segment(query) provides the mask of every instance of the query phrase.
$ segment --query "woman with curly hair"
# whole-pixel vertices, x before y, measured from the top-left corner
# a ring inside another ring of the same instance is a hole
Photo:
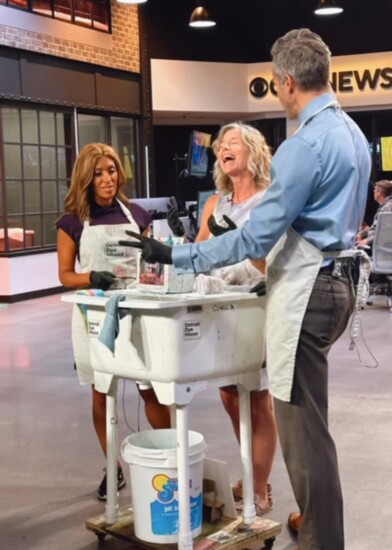
[[[270,162],[271,154],[264,137],[255,127],[238,122],[234,122],[221,128],[213,145],[216,160],[214,166],[214,179],[217,193],[208,199],[203,210],[200,229],[195,242],[211,238],[236,227],[241,227],[248,219],[251,211],[263,198],[264,193],[270,182]],[[251,410],[254,488],[256,512],[259,517],[272,509],[271,489],[268,481],[277,444],[277,433],[272,403],[268,390],[268,380],[265,365],[261,369],[261,378],[260,391],[251,391]],[[226,284],[254,286],[264,278],[265,260],[246,260],[236,264],[214,270],[210,274],[224,280]],[[237,440],[239,441],[239,399],[237,386],[228,386],[219,389],[223,405],[230,417]],[[240,510],[242,493],[242,484],[239,480],[233,486],[233,493]]]

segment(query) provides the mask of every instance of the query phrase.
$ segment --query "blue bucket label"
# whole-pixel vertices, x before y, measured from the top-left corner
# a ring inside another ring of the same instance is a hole
[[[157,474],[152,480],[152,484],[157,493],[157,499],[150,504],[151,522],[151,530],[154,535],[174,535],[179,533],[179,505],[178,501],[175,497],[178,490],[178,483],[177,478],[170,478],[164,474]],[[202,520],[202,512],[203,496],[201,490],[196,497],[190,496],[191,531],[201,526]],[[192,482],[190,480],[190,487]]]

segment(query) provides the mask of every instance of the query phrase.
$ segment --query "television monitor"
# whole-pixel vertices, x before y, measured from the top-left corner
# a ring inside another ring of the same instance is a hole
[[[167,209],[170,202],[170,197],[152,197],[150,198],[132,198],[131,201],[132,202],[139,205],[151,214],[153,219],[159,219],[166,218]]]
[[[199,229],[201,224],[202,214],[205,204],[208,198],[216,193],[217,192],[213,189],[210,190],[198,191],[197,210],[197,228]]]
[[[392,137],[381,137],[380,141],[381,143],[381,170],[384,172],[388,172],[392,171]]]
[[[209,149],[211,146],[212,135],[201,131],[193,130],[191,134],[190,139],[187,161],[187,169],[190,176],[202,177],[206,177],[208,173],[209,155]]]

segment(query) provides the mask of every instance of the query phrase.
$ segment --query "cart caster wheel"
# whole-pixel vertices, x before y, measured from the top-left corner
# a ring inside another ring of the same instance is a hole
[[[99,542],[103,542],[104,541],[106,537],[106,533],[102,532],[97,532],[96,535],[98,539]]]
[[[275,539],[275,537],[272,538],[268,539],[267,538],[264,542],[264,548],[261,550],[268,550],[272,549]]]

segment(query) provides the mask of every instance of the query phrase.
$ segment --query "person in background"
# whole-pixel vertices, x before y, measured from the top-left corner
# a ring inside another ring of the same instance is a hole
[[[92,143],[85,146],[78,155],[73,168],[70,187],[64,201],[64,213],[57,221],[57,245],[59,280],[65,287],[73,289],[100,289],[104,291],[114,288],[126,288],[132,285],[136,278],[136,255],[134,251],[124,253],[124,248],[117,245],[119,237],[127,229],[147,235],[151,215],[139,206],[129,201],[124,193],[123,188],[126,183],[126,176],[120,160],[113,148],[108,145],[99,143]],[[79,307],[75,306],[73,311],[72,328],[72,340],[76,366],[80,383],[92,386],[92,410],[94,427],[101,446],[106,456],[106,394],[97,387],[89,357],[88,333],[84,315]],[[170,428],[170,409],[159,403],[152,388],[139,385],[138,389],[145,403],[146,416],[153,428]],[[100,500],[106,500],[106,472],[96,494]],[[123,488],[127,484],[121,467],[118,463],[117,489]],[[80,271],[75,269],[77,261],[80,265]]]
[[[214,165],[214,179],[218,193],[208,198],[203,210],[200,229],[196,237],[196,243],[243,225],[248,218],[252,208],[260,202],[269,183],[270,151],[263,136],[256,128],[236,121],[221,128],[213,145],[216,161]],[[256,514],[260,516],[270,511],[272,507],[271,489],[268,480],[271,470],[277,442],[277,433],[271,397],[268,391],[268,378],[266,368],[262,365],[260,391],[251,391],[251,404],[253,476]],[[265,278],[265,261],[251,261],[246,259],[240,263],[212,271],[211,275],[223,279],[228,285],[248,285],[253,286]],[[234,385],[221,388],[220,393],[223,405],[230,417],[237,440],[240,441],[239,424],[239,397],[237,387]],[[242,495],[242,484],[240,479],[233,487],[233,493],[240,510]]]
[[[133,240],[123,241],[124,245],[141,249],[145,260],[174,264],[178,273],[203,272],[214,267],[226,266],[247,258],[267,258],[266,288],[262,282],[253,290],[267,293],[266,322],[267,367],[283,455],[299,510],[289,515],[289,527],[298,534],[299,550],[343,550],[345,546],[342,496],[336,449],[328,427],[328,355],[331,347],[344,331],[353,312],[355,300],[351,257],[361,253],[354,248],[355,238],[364,216],[371,166],[371,159],[368,142],[356,123],[340,108],[330,86],[330,50],[320,37],[308,29],[291,30],[272,45],[272,75],[278,97],[289,119],[299,119],[299,125],[295,133],[280,145],[271,162],[271,184],[260,203],[252,209],[249,220],[240,228],[229,231],[218,237],[207,241],[170,247],[155,240],[129,232]]]
[[[358,247],[364,247],[368,252],[370,256],[372,249],[377,223],[377,219],[380,212],[392,212],[392,181],[384,179],[377,181],[374,185],[374,199],[379,205],[371,226],[363,229],[358,233],[356,243]]]

